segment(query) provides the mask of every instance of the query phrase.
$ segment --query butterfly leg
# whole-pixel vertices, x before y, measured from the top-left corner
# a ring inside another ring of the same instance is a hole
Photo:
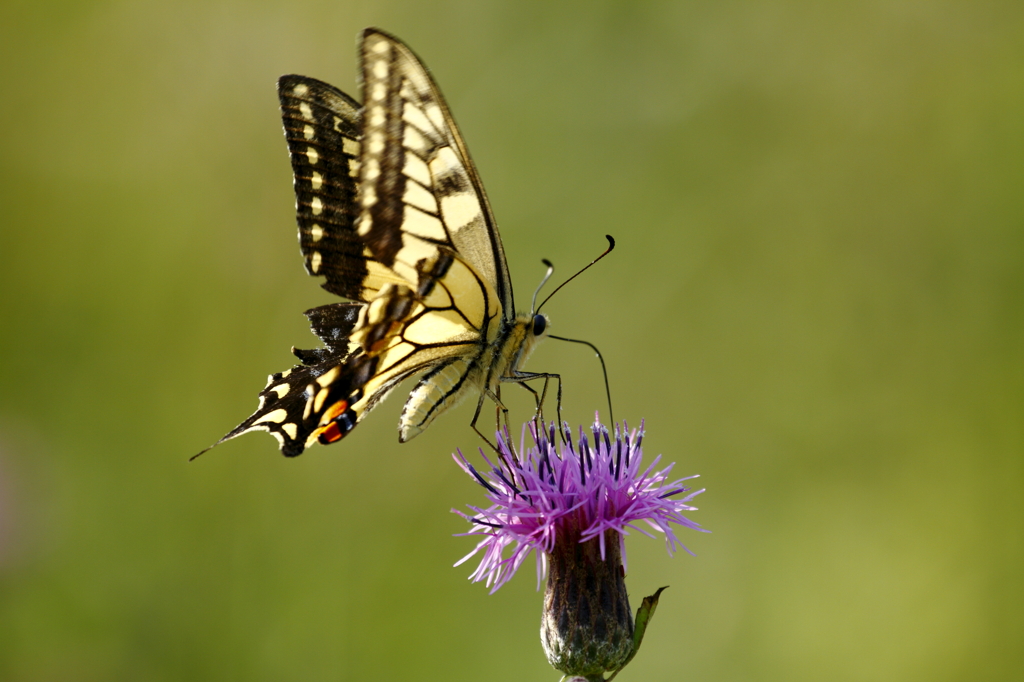
[[[543,406],[546,396],[549,380],[554,379],[558,383],[556,410],[556,414],[559,426],[558,430],[561,434],[562,415],[561,411],[562,399],[562,384],[561,375],[554,373],[517,372],[512,376],[506,377],[502,377],[502,381],[514,382],[519,384],[534,394],[537,406],[537,416],[543,421]],[[539,396],[536,390],[529,386],[526,382],[540,378],[544,379],[544,385]]]
[[[542,412],[544,402],[545,402],[550,379],[552,378],[556,379],[558,387],[556,405],[556,415],[558,422],[559,431],[561,431],[562,427],[561,405],[562,401],[562,384],[560,375],[554,374],[545,376],[544,383],[540,399],[540,408]]]
[[[495,388],[494,396],[491,396],[496,405],[496,429],[500,431],[502,428],[502,419],[504,422],[504,429],[506,436],[511,433],[511,429],[509,419],[509,409],[505,406],[501,400],[501,389],[500,384]]]
[[[504,430],[506,434],[511,434],[511,426],[509,420],[509,409],[505,407],[501,400],[501,390],[500,383],[496,388],[495,392],[497,399],[495,400],[496,406],[496,426],[499,431],[502,427],[501,421],[504,420]]]
[[[496,426],[500,429],[500,415],[503,411],[505,418],[507,431],[508,417],[508,410],[500,400],[500,396],[486,389],[481,392],[475,412],[472,420],[470,426],[492,450],[501,457],[501,453],[496,445],[478,429],[476,425],[481,413],[485,399],[489,398],[496,404]]]
[[[546,397],[549,379],[549,377],[544,377],[544,385],[540,394],[525,382],[517,382],[519,386],[530,392],[534,397],[536,406],[535,409],[534,421],[539,422],[542,426],[545,422],[543,411],[543,407]],[[563,435],[563,443],[565,439]],[[561,427],[558,431],[561,432]]]
[[[547,379],[545,379],[545,385],[541,394],[524,382],[518,382],[518,385],[532,394],[535,401],[535,417],[539,417],[543,422],[543,396],[546,392],[547,383]]]
[[[554,377],[557,381],[556,415],[558,420],[558,430],[562,437],[563,443],[564,445],[567,441],[563,429],[564,424],[561,411],[562,403],[562,388],[563,386],[560,375],[555,374],[550,377],[546,377],[542,397],[542,402],[546,395],[548,384],[548,379]]]

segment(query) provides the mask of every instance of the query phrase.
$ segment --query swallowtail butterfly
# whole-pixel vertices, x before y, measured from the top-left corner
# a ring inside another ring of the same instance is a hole
[[[323,289],[351,301],[320,306],[305,313],[324,347],[292,351],[302,363],[271,377],[259,396],[259,409],[216,444],[256,429],[275,435],[285,456],[299,456],[310,444],[335,442],[345,436],[404,378],[425,372],[408,397],[398,425],[401,443],[423,432],[439,414],[472,392],[480,392],[473,428],[486,396],[500,406],[500,383],[558,376],[523,372],[520,367],[549,325],[545,314],[517,314],[501,239],[482,184],[449,109],[425,66],[404,43],[380,30],[366,29],[360,39],[363,106],[331,85],[305,76],[287,75],[279,79],[278,90],[294,176],[300,245],[308,274],[325,278]]]

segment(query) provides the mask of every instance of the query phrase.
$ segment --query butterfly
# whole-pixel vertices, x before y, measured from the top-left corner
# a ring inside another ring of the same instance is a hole
[[[294,176],[300,247],[308,274],[325,278],[323,289],[350,300],[317,307],[305,313],[323,348],[292,351],[302,363],[272,376],[259,395],[259,409],[214,445],[254,430],[265,430],[277,438],[284,456],[297,456],[313,443],[330,444],[344,437],[405,378],[425,372],[408,396],[399,421],[399,442],[408,441],[426,429],[437,416],[473,392],[479,392],[473,429],[487,397],[501,408],[500,385],[505,382],[523,383],[532,379],[559,379],[557,374],[524,372],[520,367],[550,325],[546,314],[516,314],[512,286],[498,229],[479,177],[445,101],[425,66],[402,41],[373,27],[362,32],[359,48],[364,100],[362,105],[331,85],[305,76],[287,75],[279,79],[278,92]]]

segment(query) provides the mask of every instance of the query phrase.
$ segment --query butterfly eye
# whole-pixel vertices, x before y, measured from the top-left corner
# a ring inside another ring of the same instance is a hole
[[[538,314],[534,316],[533,325],[533,334],[536,336],[542,336],[546,330],[548,321],[545,315]]]

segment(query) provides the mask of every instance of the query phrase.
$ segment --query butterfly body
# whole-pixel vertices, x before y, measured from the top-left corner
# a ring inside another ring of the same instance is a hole
[[[256,412],[217,443],[253,430],[267,430],[279,440],[283,454],[295,457],[311,444],[336,442],[348,433],[405,378],[424,373],[407,399],[399,424],[399,440],[404,442],[424,431],[439,414],[478,391],[477,417],[486,396],[500,405],[500,384],[550,376],[523,372],[520,367],[548,326],[547,316],[516,312],[501,239],[481,183],[443,97],[419,59],[399,40],[374,28],[364,31],[360,45],[364,99],[362,105],[327,83],[303,76],[283,76],[277,84],[293,171],[300,246],[308,274],[325,278],[324,289],[351,300],[307,310],[312,329],[325,345],[311,350],[292,349],[302,364],[270,377]]]
[[[479,353],[474,357],[459,357],[428,372],[410,393],[399,422],[400,441],[404,442],[424,431],[437,415],[461,402],[466,396],[476,392],[496,398],[501,381],[515,379],[516,369],[525,361],[541,337],[533,333],[536,315],[520,314],[509,324],[503,324],[487,342],[479,345]]]

